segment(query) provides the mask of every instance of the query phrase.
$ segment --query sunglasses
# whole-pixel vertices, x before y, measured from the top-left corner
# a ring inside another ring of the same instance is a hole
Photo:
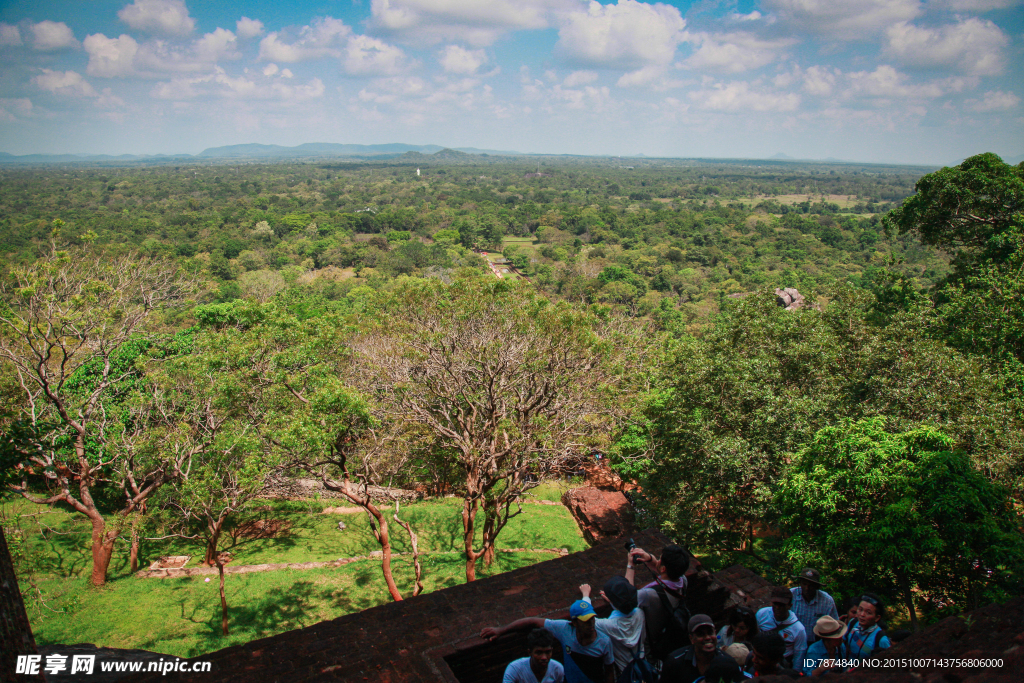
[[[866,595],[861,595],[861,601],[866,602],[873,605],[877,607],[879,605],[879,601],[871,597]]]

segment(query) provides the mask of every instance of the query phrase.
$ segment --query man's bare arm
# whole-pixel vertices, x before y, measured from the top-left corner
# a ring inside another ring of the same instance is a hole
[[[480,636],[488,640],[493,640],[509,632],[516,631],[525,630],[529,628],[544,628],[544,618],[533,618],[523,618],[501,627],[489,627],[482,629]]]

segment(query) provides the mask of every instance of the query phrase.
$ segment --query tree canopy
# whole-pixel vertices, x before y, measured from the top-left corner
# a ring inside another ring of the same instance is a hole
[[[881,417],[854,421],[848,420],[819,430],[787,467],[775,493],[778,527],[783,534],[785,551],[795,566],[810,564],[828,573],[834,585],[889,587],[891,595],[900,597],[916,624],[919,595],[971,609],[991,599],[1018,592],[1024,585],[1024,544],[1007,490],[989,481],[974,467],[968,454],[953,447],[953,440],[931,426],[893,433]]]
[[[921,332],[927,329],[921,310],[898,315],[887,325],[872,324],[872,296],[841,288],[821,312],[810,307],[790,312],[779,307],[771,295],[752,296],[729,308],[701,337],[685,337],[674,346],[657,389],[650,395],[647,438],[631,434],[629,447],[619,449],[619,470],[642,483],[645,500],[668,531],[696,544],[717,548],[750,548],[755,530],[771,509],[772,489],[789,455],[800,449],[817,431],[843,418],[885,416],[898,431],[933,424],[970,455],[975,466],[993,477],[1009,482],[1019,475],[1024,457],[1021,417],[1001,392],[999,380],[979,363]]]
[[[407,280],[368,311],[365,330],[353,341],[357,364],[365,366],[364,377],[357,380],[367,396],[380,403],[388,420],[415,423],[429,435],[433,453],[459,474],[452,484],[464,500],[463,519],[468,580],[473,580],[477,557],[490,559],[497,536],[518,507],[519,496],[568,455],[583,452],[602,442],[601,433],[611,430],[630,393],[631,373],[636,377],[641,341],[635,326],[631,331],[586,309],[541,297],[529,284],[471,276],[456,279],[450,286],[436,280]],[[475,548],[477,511],[484,512],[482,547]]]

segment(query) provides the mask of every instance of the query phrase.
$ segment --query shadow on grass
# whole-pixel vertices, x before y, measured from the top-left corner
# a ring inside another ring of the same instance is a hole
[[[275,587],[268,590],[257,599],[246,604],[232,605],[229,600],[228,610],[229,628],[232,634],[246,634],[245,640],[253,640],[269,635],[299,628],[315,623],[316,619],[309,616],[316,613],[315,603],[325,598],[326,591],[320,590],[310,581],[299,581],[286,588]],[[195,644],[190,648],[189,657],[223,648],[235,642],[224,637],[221,628],[221,610],[218,596],[205,605],[196,604],[190,615],[186,615],[185,601],[181,601],[182,618],[205,625],[195,635]],[[206,619],[196,618],[201,612],[209,615]]]

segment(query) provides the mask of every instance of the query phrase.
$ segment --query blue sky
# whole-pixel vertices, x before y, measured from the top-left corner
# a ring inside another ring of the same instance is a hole
[[[399,142],[551,153],[765,158],[781,151],[793,157],[946,164],[985,150],[1012,157],[1024,153],[1024,13],[1021,0],[760,0],[651,3],[634,0],[401,0],[228,1],[142,0],[6,0],[0,4],[0,150],[12,153],[195,153],[212,146],[253,142],[294,145],[306,142],[376,143]]]

